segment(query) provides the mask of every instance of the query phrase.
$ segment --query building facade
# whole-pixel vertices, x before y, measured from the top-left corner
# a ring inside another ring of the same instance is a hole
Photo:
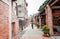
[[[10,0],[0,0],[0,39],[9,39],[9,3],[8,5],[9,1]],[[12,36],[15,37],[19,30],[18,21],[17,17],[15,13],[15,9],[14,11],[13,6],[12,4],[12,11],[11,9],[12,13],[11,16],[12,14],[12,23],[11,21],[12,27]],[[13,0],[11,1],[14,2]]]
[[[28,16],[27,11],[27,5],[26,0],[17,0],[17,8],[18,12],[17,10],[17,16],[19,20],[19,25],[21,30],[24,30],[22,29],[27,26],[24,25],[26,25]]]
[[[59,34],[60,34],[59,31],[60,32],[59,28],[60,30],[60,20],[59,22],[60,18],[60,0],[47,0],[42,4],[44,5],[40,6],[39,10],[39,14],[35,16],[39,21],[41,24],[41,29],[43,25],[47,25],[48,26],[50,30],[50,34],[52,35]],[[59,32],[57,33],[54,34],[54,28]],[[38,19],[38,17],[39,17],[39,18]]]

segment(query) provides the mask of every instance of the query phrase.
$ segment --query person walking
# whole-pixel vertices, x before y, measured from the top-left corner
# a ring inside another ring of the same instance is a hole
[[[31,26],[33,30],[33,17],[31,20]]]

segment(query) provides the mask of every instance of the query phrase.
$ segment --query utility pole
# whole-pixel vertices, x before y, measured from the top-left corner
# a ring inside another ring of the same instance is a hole
[[[11,25],[12,21],[12,16],[11,18],[12,14],[12,0],[9,0],[9,16],[8,14],[9,18],[9,29],[8,27],[9,31],[9,39],[12,39],[12,23]]]

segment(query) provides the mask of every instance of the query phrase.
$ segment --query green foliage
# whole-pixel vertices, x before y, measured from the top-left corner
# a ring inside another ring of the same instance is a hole
[[[49,29],[45,24],[42,29],[43,32],[47,34],[48,34],[50,30]]]
[[[38,22],[35,23],[35,24],[38,29],[40,26]]]

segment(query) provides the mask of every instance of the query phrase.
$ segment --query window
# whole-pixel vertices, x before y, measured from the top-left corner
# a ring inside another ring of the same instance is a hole
[[[13,0],[11,1],[15,1],[17,0]]]
[[[22,7],[22,5],[18,5],[18,7]]]
[[[20,4],[19,7],[22,7]]]
[[[22,11],[19,11],[20,14]]]

